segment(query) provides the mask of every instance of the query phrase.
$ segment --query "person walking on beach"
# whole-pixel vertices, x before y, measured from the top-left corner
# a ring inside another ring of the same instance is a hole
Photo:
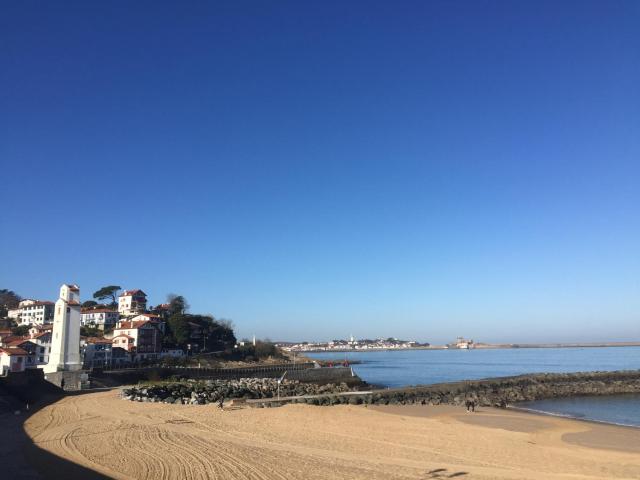
[[[218,408],[222,410],[224,410],[224,395],[220,400],[218,404]]]
[[[465,403],[467,411],[468,412],[475,412],[475,407],[476,403],[474,399],[468,399]]]

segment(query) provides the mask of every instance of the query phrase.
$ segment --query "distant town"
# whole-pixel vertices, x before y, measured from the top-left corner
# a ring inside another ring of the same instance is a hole
[[[458,337],[455,342],[444,345],[432,345],[426,342],[422,343],[412,340],[403,340],[396,338],[356,339],[352,336],[347,340],[334,340],[327,342],[278,342],[276,345],[286,351],[295,352],[347,351],[356,350],[367,350],[371,351],[380,350],[411,349],[465,349],[476,348],[479,346],[472,340],[467,340],[462,337]]]
[[[279,342],[275,345],[288,352],[337,352],[360,351],[395,350],[424,349],[433,350],[460,350],[493,349],[540,348],[572,348],[640,346],[640,342],[589,342],[567,343],[485,343],[459,337],[450,343],[438,345],[425,342],[421,343],[413,340],[403,340],[395,338],[377,339],[355,339],[351,336],[348,340],[341,339],[324,342]]]

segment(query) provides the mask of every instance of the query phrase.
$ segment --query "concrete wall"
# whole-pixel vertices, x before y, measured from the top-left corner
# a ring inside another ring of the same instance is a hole
[[[66,391],[77,391],[88,387],[88,383],[89,377],[87,373],[82,371],[62,371],[58,372],[49,372],[44,375],[45,380],[58,387]]]
[[[355,375],[350,367],[333,367],[331,368],[316,368],[304,370],[288,372],[286,378],[293,380],[297,380],[301,382],[322,384],[333,383],[339,383],[343,382],[349,385],[359,385],[363,383],[361,379],[356,375]]]

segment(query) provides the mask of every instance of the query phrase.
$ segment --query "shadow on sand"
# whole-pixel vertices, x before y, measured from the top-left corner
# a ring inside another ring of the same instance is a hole
[[[25,432],[24,424],[29,418],[43,408],[64,398],[65,394],[59,388],[42,395],[37,395],[39,399],[34,400],[35,394],[27,394],[15,391],[3,392],[4,413],[0,413],[0,429],[4,437],[3,447],[0,451],[0,463],[2,467],[2,478],[10,478],[16,480],[78,479],[89,480],[108,479],[109,477],[48,452],[38,447]],[[25,410],[28,403],[29,411]]]
[[[426,472],[426,479],[437,479],[454,478],[458,478],[464,476],[468,474],[468,472],[462,472],[464,471],[456,472],[450,472],[444,468],[437,469]]]

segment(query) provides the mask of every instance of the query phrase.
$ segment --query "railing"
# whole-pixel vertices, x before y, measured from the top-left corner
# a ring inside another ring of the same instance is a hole
[[[178,366],[144,365],[135,366],[127,365],[105,367],[103,373],[150,371],[154,370],[175,371],[179,374],[183,374],[187,375],[196,373],[200,376],[219,374],[223,375],[227,374],[254,373],[292,371],[304,370],[316,367],[313,362],[306,362],[302,363],[288,363],[239,367],[221,368]]]

